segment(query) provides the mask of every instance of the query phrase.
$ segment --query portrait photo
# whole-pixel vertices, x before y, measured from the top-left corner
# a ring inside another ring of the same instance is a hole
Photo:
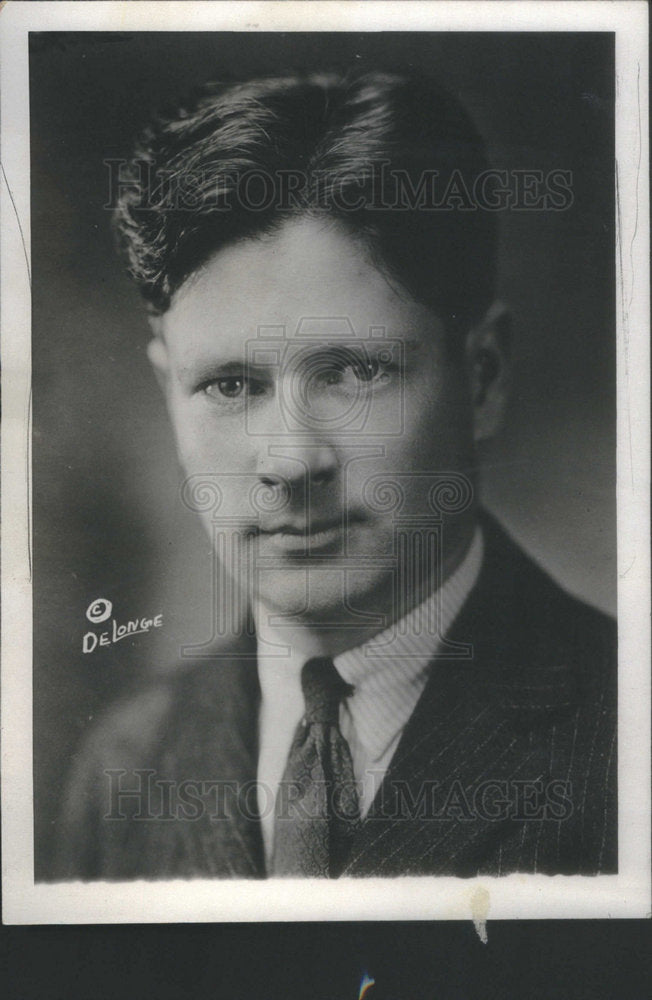
[[[626,379],[643,374],[627,352],[639,288],[628,276],[634,265],[631,183],[622,176],[620,49],[616,30],[455,30],[432,23],[409,29],[392,14],[382,31],[339,25],[248,23],[243,13],[193,30],[132,25],[28,31],[29,256],[30,299],[30,566],[31,841],[22,848],[49,919],[252,919],[310,919],[409,918],[468,908],[481,923],[492,904],[503,915],[529,916],[537,886],[543,915],[591,915],[591,906],[635,911],[649,798],[635,789],[645,643],[631,596],[647,559],[625,579],[646,497],[633,485],[640,447]]]

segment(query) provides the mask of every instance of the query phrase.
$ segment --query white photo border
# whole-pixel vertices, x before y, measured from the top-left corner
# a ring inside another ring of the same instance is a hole
[[[2,689],[3,920],[10,924],[41,924],[354,920],[452,920],[476,918],[480,907],[487,919],[628,918],[650,916],[650,733],[649,302],[649,198],[647,5],[643,2],[501,2],[328,2],[148,2],[10,2],[0,12],[2,161],[1,188],[1,320],[4,375],[2,443]],[[616,48],[617,463],[619,666],[619,874],[593,877],[518,875],[469,879],[419,877],[394,879],[231,881],[204,880],[156,882],[35,884],[33,870],[31,507],[30,218],[28,32],[59,31],[487,31],[615,32]]]

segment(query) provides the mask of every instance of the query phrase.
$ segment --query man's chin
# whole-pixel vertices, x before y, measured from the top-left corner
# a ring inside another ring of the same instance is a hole
[[[342,569],[321,569],[317,571],[305,571],[293,570],[271,575],[269,579],[259,582],[256,604],[266,609],[271,619],[284,618],[307,628],[352,628],[382,626],[385,616],[380,615],[377,581],[365,581],[366,585],[351,586]],[[364,608],[374,608],[374,612],[361,610]]]

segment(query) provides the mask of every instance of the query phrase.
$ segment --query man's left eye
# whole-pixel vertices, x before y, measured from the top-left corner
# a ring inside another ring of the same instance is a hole
[[[359,358],[348,357],[329,361],[318,374],[318,380],[327,385],[336,385],[343,384],[352,380],[368,384],[378,381],[384,381],[387,376],[379,361],[371,357]]]
[[[352,367],[355,377],[364,382],[371,382],[379,376],[380,372],[380,363],[375,359],[368,358],[352,365]]]

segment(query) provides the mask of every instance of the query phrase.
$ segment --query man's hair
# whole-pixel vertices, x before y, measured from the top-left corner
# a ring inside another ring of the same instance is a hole
[[[120,188],[114,221],[132,274],[153,311],[164,312],[185,280],[223,246],[272,231],[295,215],[319,216],[341,223],[365,248],[374,263],[454,329],[464,329],[481,318],[493,297],[495,262],[495,214],[469,203],[468,192],[488,166],[481,138],[461,104],[428,77],[373,72],[361,74],[311,74],[259,79],[233,84],[209,83],[172,116],[160,117],[144,131]],[[449,192],[443,205],[437,204],[444,191]]]

